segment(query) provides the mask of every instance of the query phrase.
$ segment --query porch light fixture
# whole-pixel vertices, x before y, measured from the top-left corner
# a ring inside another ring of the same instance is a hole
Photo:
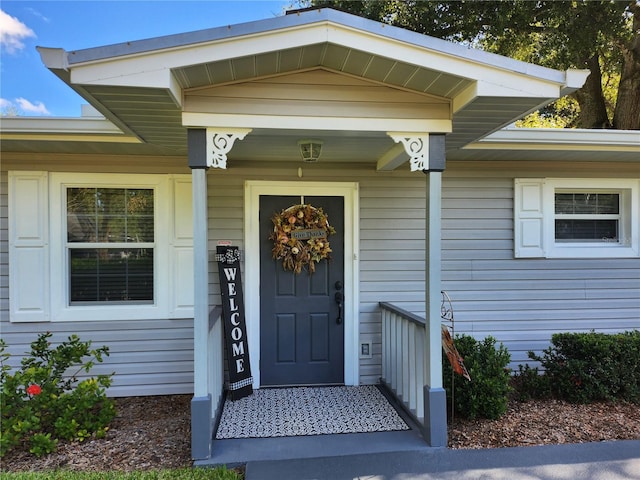
[[[309,163],[317,162],[319,157],[321,153],[323,141],[312,139],[305,139],[303,140],[299,140],[298,143],[302,160]]]

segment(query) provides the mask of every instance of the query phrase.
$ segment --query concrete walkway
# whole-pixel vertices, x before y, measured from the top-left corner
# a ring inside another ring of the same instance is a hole
[[[426,480],[445,479],[468,480],[472,479],[539,480],[640,480],[640,440],[578,444],[474,450],[459,450],[437,449],[337,456],[291,460],[275,460],[249,461],[246,466],[246,480]]]

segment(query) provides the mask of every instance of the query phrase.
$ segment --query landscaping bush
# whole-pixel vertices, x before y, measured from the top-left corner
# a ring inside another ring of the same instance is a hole
[[[532,399],[545,399],[551,397],[551,392],[549,378],[545,375],[540,373],[538,368],[533,368],[527,364],[523,365],[519,365],[519,371],[513,376],[512,380],[513,394],[514,398],[520,401],[528,401]]]
[[[640,331],[636,330],[617,334],[591,333],[559,333],[552,336],[550,347],[544,350],[541,356],[529,351],[529,358],[539,362],[545,373],[541,376],[533,375],[534,369],[520,367],[520,388],[529,393],[537,392],[543,395],[551,395],[575,403],[587,403],[598,401],[619,399],[634,402],[640,402]]]
[[[81,372],[88,373],[96,362],[102,362],[104,356],[108,356],[108,346],[91,350],[91,342],[82,342],[75,334],[53,349],[49,341],[52,334],[48,332],[40,335],[31,345],[30,354],[22,359],[20,368],[15,371],[7,364],[11,354],[5,352],[6,344],[0,338],[0,405],[1,417],[0,456],[17,447],[23,448],[38,456],[53,452],[59,439],[76,440],[82,441],[91,436],[103,437],[115,413],[115,405],[112,399],[107,398],[105,392],[110,385],[112,375],[100,375],[79,381],[77,377]]]
[[[496,340],[490,336],[481,341],[476,341],[473,337],[465,335],[456,335],[455,344],[471,377],[471,382],[459,375],[453,375],[453,397],[452,396],[452,369],[447,357],[443,353],[443,377],[449,405],[453,399],[453,406],[455,413],[471,419],[480,417],[484,418],[495,419],[503,415],[507,410],[510,374],[507,366],[510,361],[510,355],[505,347],[501,343],[496,349]]]

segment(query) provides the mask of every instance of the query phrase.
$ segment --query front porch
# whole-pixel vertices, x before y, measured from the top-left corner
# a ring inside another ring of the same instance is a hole
[[[406,451],[431,451],[421,434],[421,430],[412,417],[406,413],[383,386],[368,385],[364,386],[314,387],[300,387],[265,389],[258,390],[250,397],[232,402],[228,400],[211,444],[210,458],[195,461],[194,466],[207,466],[220,465],[235,466],[255,461],[270,460],[285,460]]]
[[[431,389],[427,383],[430,366],[427,339],[429,335],[425,319],[387,303],[380,303],[383,319],[382,356],[383,367],[379,385],[264,388],[256,390],[248,397],[233,401],[224,393],[222,384],[223,356],[220,308],[211,310],[207,345],[208,363],[218,373],[209,377],[209,394],[203,398],[194,397],[192,404],[192,450],[195,466],[238,465],[252,461],[294,459],[404,451],[425,451],[446,446],[446,397],[443,389]],[[448,311],[444,302],[440,312]],[[214,405],[211,401],[212,397],[220,399]]]

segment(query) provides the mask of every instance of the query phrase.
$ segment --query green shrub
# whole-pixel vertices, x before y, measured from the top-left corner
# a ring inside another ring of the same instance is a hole
[[[529,389],[530,381],[548,384],[548,394],[575,403],[587,403],[597,401],[619,399],[634,402],[640,402],[640,331],[635,330],[617,334],[591,333],[559,333],[552,336],[550,347],[544,350],[541,356],[529,351],[529,357],[540,363],[545,372],[544,379],[536,379],[532,376],[523,382]]]
[[[524,401],[528,401],[532,399],[545,399],[551,397],[551,391],[549,377],[539,372],[538,368],[533,368],[526,364],[519,366],[518,372],[512,378],[513,395],[517,400]]]
[[[496,349],[496,340],[490,336],[481,341],[476,341],[473,337],[465,335],[456,335],[455,344],[471,377],[471,382],[459,375],[453,375],[453,397],[452,396],[452,369],[447,358],[443,353],[443,376],[449,404],[453,398],[453,408],[456,413],[471,419],[480,417],[484,418],[495,419],[503,415],[507,410],[510,374],[507,366],[510,361],[510,355],[505,347],[501,343]]]
[[[79,381],[77,377],[81,372],[88,373],[96,362],[102,362],[104,356],[108,356],[108,347],[91,349],[91,342],[82,342],[75,334],[53,349],[49,341],[52,334],[48,332],[40,335],[31,345],[30,354],[22,358],[21,367],[13,371],[7,363],[11,355],[5,352],[6,344],[0,338],[0,406],[1,416],[0,457],[14,448],[22,448],[38,456],[50,453],[55,450],[59,438],[82,441],[94,435],[98,437],[104,436],[109,424],[115,415],[115,405],[112,399],[107,398],[105,391],[110,386],[112,374],[87,378]]]

